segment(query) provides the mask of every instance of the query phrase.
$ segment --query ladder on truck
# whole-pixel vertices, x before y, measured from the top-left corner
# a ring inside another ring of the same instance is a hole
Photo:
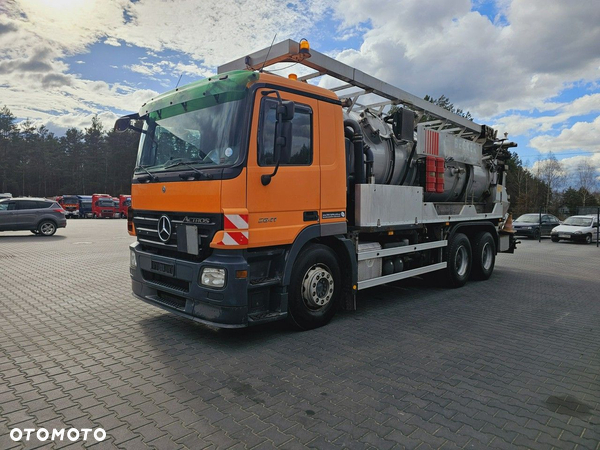
[[[336,94],[348,112],[354,109],[361,110],[368,109],[372,111],[382,113],[385,107],[400,105],[415,112],[420,118],[425,115],[433,119],[419,125],[441,131],[454,134],[459,137],[474,141],[481,139],[495,140],[495,131],[484,125],[479,125],[470,120],[418,97],[314,50],[310,49],[310,55],[300,52],[300,44],[292,40],[286,40],[225,64],[218,67],[219,74],[233,70],[260,70],[281,63],[298,63],[314,71],[298,77],[299,81],[307,81],[322,77],[334,79],[341,83],[328,88]]]

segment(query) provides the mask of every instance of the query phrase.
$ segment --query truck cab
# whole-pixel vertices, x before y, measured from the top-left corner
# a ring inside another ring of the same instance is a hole
[[[92,196],[84,195],[78,195],[79,209],[79,218],[91,218],[93,214],[92,205]]]
[[[92,218],[114,218],[115,212],[114,200],[111,195],[105,194],[92,194]]]
[[[68,218],[79,218],[79,199],[77,195],[64,195],[59,197],[60,199],[59,203],[66,212],[65,216]]]
[[[119,207],[118,211],[119,213],[119,217],[123,218],[127,218],[128,212],[128,210],[131,205],[131,195],[125,195],[121,194],[120,196],[119,194]]]

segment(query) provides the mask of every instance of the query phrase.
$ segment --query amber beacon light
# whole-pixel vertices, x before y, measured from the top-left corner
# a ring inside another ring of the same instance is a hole
[[[297,58],[292,58],[298,60],[296,61],[301,61],[303,60],[311,57],[310,50],[310,45],[307,39],[304,38],[300,40],[299,45],[299,51],[297,55],[296,54]]]

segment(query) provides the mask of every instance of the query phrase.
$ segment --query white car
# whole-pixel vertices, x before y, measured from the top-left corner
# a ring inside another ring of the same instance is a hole
[[[596,240],[599,227],[598,221],[596,215],[584,215],[580,216],[572,216],[568,218],[560,225],[554,228],[551,233],[551,239],[553,242],[557,242],[561,240],[570,240],[580,242],[584,242],[588,244]]]

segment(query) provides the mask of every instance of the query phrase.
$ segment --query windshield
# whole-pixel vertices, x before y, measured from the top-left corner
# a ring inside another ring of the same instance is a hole
[[[81,207],[83,208],[87,208],[91,209],[92,205],[92,202],[90,201],[84,201],[81,203]]]
[[[540,218],[538,214],[524,214],[526,215],[522,215],[516,219],[517,222],[534,223],[538,223],[540,222]]]
[[[80,200],[75,196],[65,196],[62,201],[64,205],[65,204],[78,204],[78,200]]]
[[[580,217],[569,217],[562,223],[565,225],[575,226],[582,227],[591,227],[592,225],[592,218]]]
[[[214,105],[209,107],[163,119],[154,120],[150,118],[145,122],[138,153],[137,166],[153,172],[157,171],[186,169],[186,165],[191,165],[195,168],[229,167],[237,163],[241,157],[240,147],[244,99]],[[135,172],[144,172],[140,168]]]
[[[106,199],[102,199],[98,200],[98,206],[105,207],[114,207],[114,203],[112,200]]]

